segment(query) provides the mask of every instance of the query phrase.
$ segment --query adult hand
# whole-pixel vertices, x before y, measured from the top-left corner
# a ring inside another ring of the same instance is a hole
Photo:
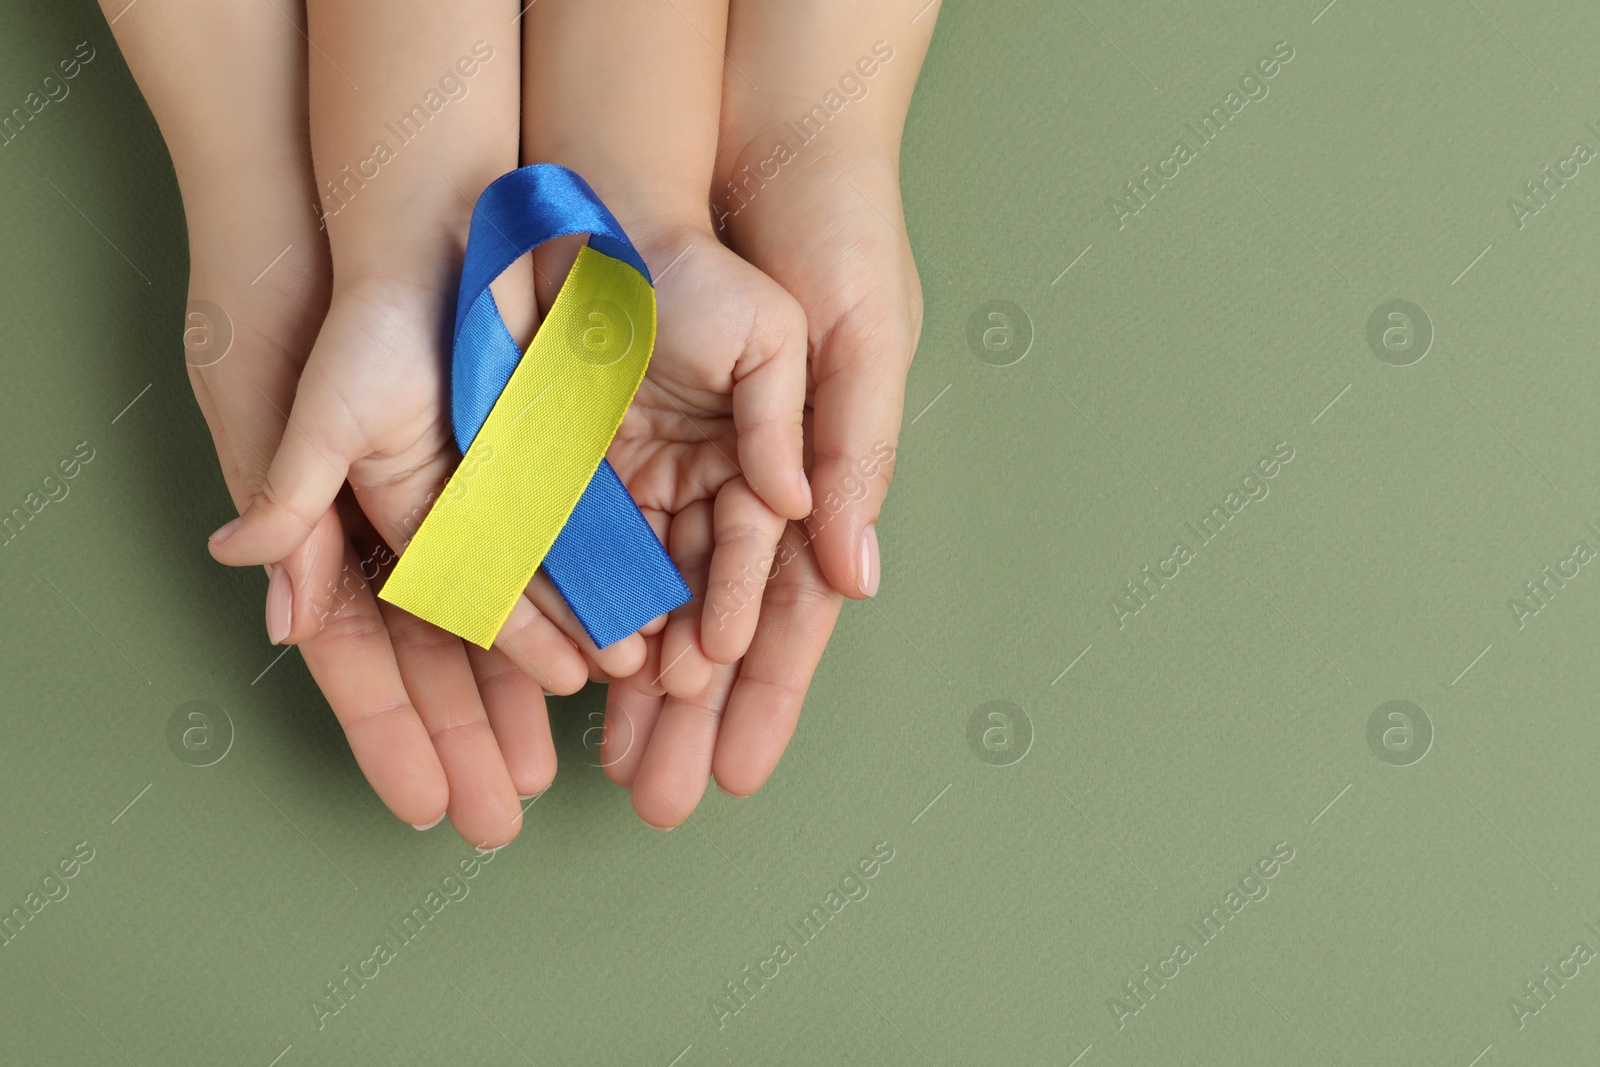
[[[906,376],[921,330],[922,292],[905,228],[898,178],[900,131],[933,23],[899,0],[861,20],[837,0],[794,10],[735,0],[731,14],[728,61],[713,202],[730,247],[792,294],[806,315],[809,334],[807,445],[814,508],[804,523],[790,523],[775,555],[749,652],[739,663],[718,665],[705,689],[689,696],[665,695],[653,677],[662,648],[653,641],[645,671],[610,688],[601,756],[608,775],[632,791],[634,807],[648,824],[669,828],[688,819],[711,775],[728,794],[747,796],[765,784],[792,736],[808,688],[845,596],[862,599],[876,594],[882,574],[876,525],[893,468]],[[836,88],[841,75],[880,78],[872,106],[832,117],[813,143],[796,144],[790,121]],[[885,50],[866,35],[876,29],[899,38]]]
[[[230,493],[241,510],[261,493],[309,352],[329,304],[331,273],[328,246],[309,207],[315,196],[307,130],[305,50],[303,32],[267,5],[241,0],[139,7],[119,16],[113,30],[166,138],[179,178],[190,235],[190,297],[219,306],[232,324],[231,348],[206,343],[203,313],[190,316],[190,377],[212,433]],[[310,513],[304,539],[274,563],[267,601],[269,634],[277,641],[296,643],[343,728],[359,765],[379,796],[400,819],[424,829],[450,811],[461,834],[479,847],[495,847],[515,836],[521,812],[478,790],[453,791],[444,770],[469,736],[490,732],[492,769],[527,796],[542,791],[554,774],[554,755],[539,686],[502,653],[477,651],[450,670],[439,670],[440,642],[418,627],[390,627],[376,601],[371,580],[394,555],[372,536],[356,551],[334,506]],[[462,712],[480,708],[477,721]]]

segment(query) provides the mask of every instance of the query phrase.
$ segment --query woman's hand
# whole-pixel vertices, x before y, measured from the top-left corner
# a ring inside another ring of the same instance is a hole
[[[190,375],[235,504],[242,508],[262,492],[310,351],[329,307],[331,271],[327,242],[316,222],[306,103],[305,38],[271,6],[244,0],[134,8],[112,27],[166,138],[179,178],[190,235],[190,297],[221,307],[232,325],[232,346],[219,353],[199,332],[217,324],[191,318]],[[540,793],[554,776],[555,762],[540,686],[504,654],[473,649],[470,658],[415,620],[385,618],[373,593],[373,579],[394,556],[353,508],[345,508],[350,527],[327,505],[306,513],[307,528],[291,549],[271,560],[267,628],[274,641],[296,643],[343,727],[358,763],[383,802],[402,820],[425,829],[449,812],[459,833],[481,848],[509,841],[521,824],[516,795]],[[581,671],[563,683],[575,690],[587,676]]]

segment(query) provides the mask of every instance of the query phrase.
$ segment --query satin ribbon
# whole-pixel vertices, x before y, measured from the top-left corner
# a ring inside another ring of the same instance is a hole
[[[692,594],[604,455],[645,373],[655,339],[656,304],[649,272],[619,224],[580,176],[560,166],[541,164],[515,170],[490,184],[475,205],[464,260],[453,337],[451,397],[453,429],[464,457],[380,592],[382,599],[488,649],[540,564],[596,644],[603,648],[690,599]],[[523,254],[553,238],[578,233],[591,235],[525,354],[517,350],[488,285]]]

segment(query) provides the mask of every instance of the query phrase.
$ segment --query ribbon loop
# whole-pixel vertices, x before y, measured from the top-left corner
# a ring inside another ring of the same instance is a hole
[[[487,648],[541,563],[596,645],[603,648],[690,599],[690,592],[604,455],[647,368],[655,336],[655,298],[648,271],[621,227],[581,177],[561,166],[537,165],[510,172],[487,188],[473,211],[458,300],[452,357],[452,422],[464,458],[380,593],[383,599]],[[525,354],[518,352],[487,286],[520,256],[555,237],[577,233],[591,236]]]

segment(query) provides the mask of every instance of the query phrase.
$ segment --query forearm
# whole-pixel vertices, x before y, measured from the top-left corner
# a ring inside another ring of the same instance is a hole
[[[454,0],[450,3],[415,2],[398,5],[386,0],[309,0],[311,139],[320,204],[333,253],[336,284],[374,277],[426,280],[447,289],[466,237],[472,202],[490,182],[517,165],[517,134],[519,43],[515,4],[505,0]]]
[[[779,5],[756,0],[734,0],[730,17],[728,51],[760,89],[754,89],[730,70],[717,172],[724,181],[753,155],[779,153],[780,145],[796,153],[819,137],[852,138],[890,147],[896,156],[906,117],[940,6],[923,0],[885,0],[865,6],[851,0],[791,0]]]
[[[586,178],[626,226],[636,220],[709,226],[708,200],[722,94],[727,0],[589,0],[535,4],[529,9],[524,70],[524,161],[553,162],[571,167]]]
[[[251,278],[234,279],[229,260],[240,257],[243,234],[271,227],[290,232],[310,216],[313,193],[310,180],[303,42],[296,27],[269,5],[246,0],[224,0],[146,5],[128,10],[122,0],[107,0],[108,17],[123,13],[112,26],[120,48],[160,128],[173,160],[190,232],[191,272],[247,287]],[[309,249],[295,260],[303,268],[308,261]],[[264,266],[276,249],[260,260]]]

